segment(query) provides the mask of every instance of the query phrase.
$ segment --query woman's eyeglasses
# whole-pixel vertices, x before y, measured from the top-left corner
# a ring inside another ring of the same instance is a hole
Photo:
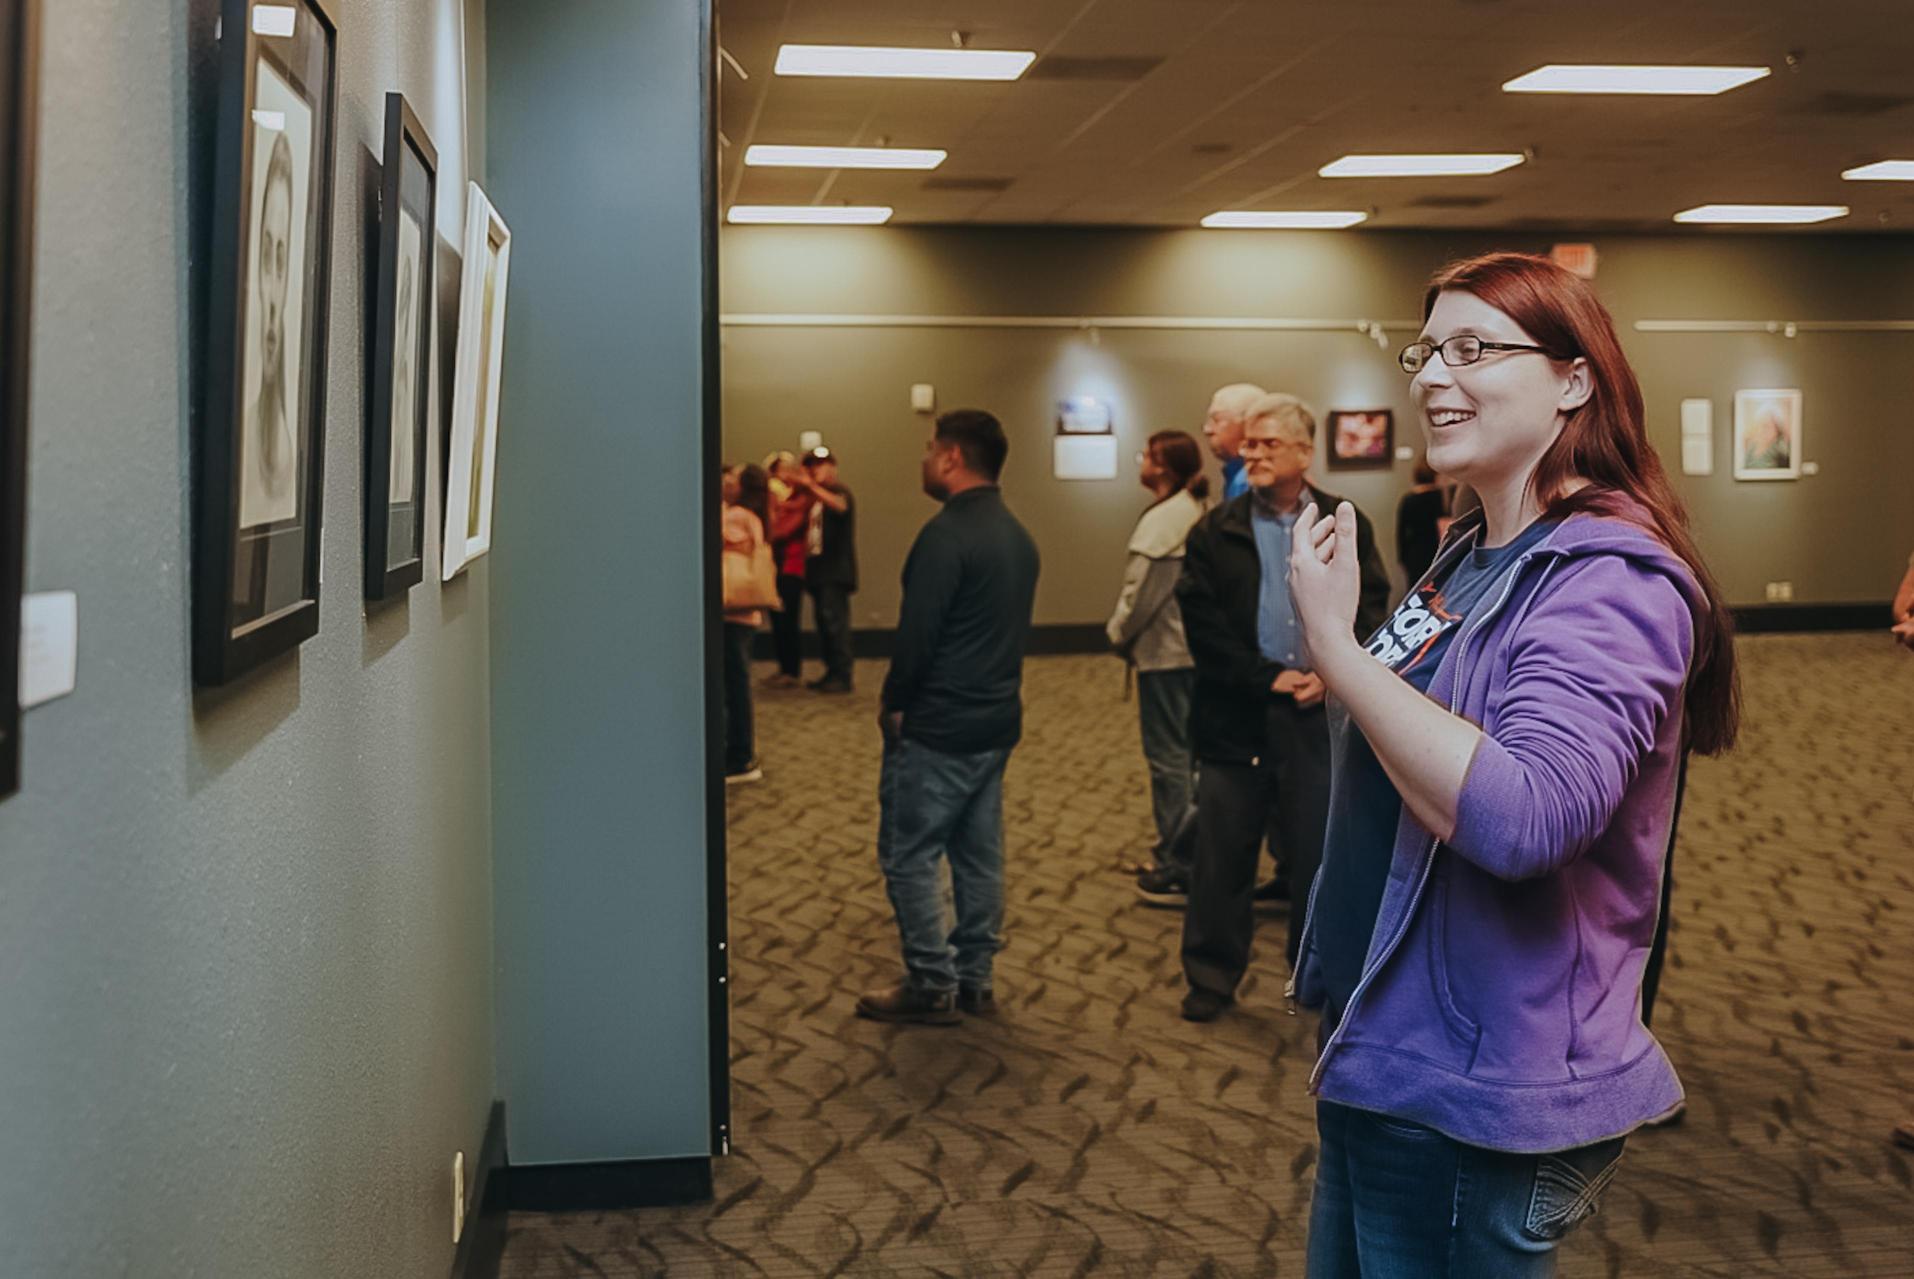
[[[1440,352],[1446,366],[1453,368],[1471,365],[1479,361],[1488,351],[1527,351],[1544,352],[1545,348],[1529,344],[1519,344],[1488,341],[1473,335],[1464,334],[1452,337],[1440,343],[1418,341],[1405,346],[1398,354],[1399,365],[1408,374],[1417,374],[1426,366],[1436,353]]]

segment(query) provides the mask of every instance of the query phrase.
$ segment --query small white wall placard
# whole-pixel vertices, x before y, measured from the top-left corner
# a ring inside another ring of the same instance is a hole
[[[1118,473],[1118,456],[1117,441],[1115,435],[1059,435],[1054,438],[1054,474],[1058,480],[1114,480]]]
[[[20,704],[23,710],[72,693],[76,685],[77,651],[77,598],[74,591],[30,594],[23,597],[20,684]]]
[[[822,446],[823,442],[822,432],[811,430],[800,432],[799,441],[799,451],[801,455]]]
[[[1683,474],[1703,476],[1712,474],[1714,469],[1714,455],[1712,427],[1712,401],[1708,399],[1684,399],[1681,403],[1682,452]]]
[[[910,389],[911,406],[914,412],[922,414],[932,413],[935,409],[935,395],[934,386],[930,384],[913,384]]]

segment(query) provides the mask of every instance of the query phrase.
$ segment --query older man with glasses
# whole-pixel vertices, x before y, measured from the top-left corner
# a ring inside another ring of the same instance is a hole
[[[1249,490],[1208,514],[1191,533],[1176,593],[1197,672],[1191,722],[1199,769],[1197,849],[1181,945],[1188,990],[1181,1012],[1188,1021],[1211,1021],[1230,1005],[1246,970],[1254,928],[1253,896],[1258,853],[1265,835],[1289,860],[1291,896],[1287,956],[1293,965],[1310,887],[1320,861],[1328,808],[1329,740],[1322,682],[1313,672],[1287,582],[1290,537],[1304,504],[1331,511],[1342,500],[1311,485],[1306,476],[1314,457],[1316,418],[1307,405],[1292,395],[1267,394],[1249,404],[1240,445]],[[1382,624],[1391,585],[1368,518],[1357,513],[1361,595],[1357,621],[1358,638]]]

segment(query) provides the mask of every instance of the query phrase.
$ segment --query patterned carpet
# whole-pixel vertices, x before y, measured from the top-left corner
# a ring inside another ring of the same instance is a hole
[[[855,994],[894,977],[896,939],[873,856],[877,755],[873,697],[882,669],[866,665],[854,699],[767,693],[760,703],[767,782],[732,795],[735,1155],[717,1164],[717,1202],[683,1209],[512,1218],[506,1276],[1066,1275],[1299,1276],[1315,1144],[1307,1078],[1311,1019],[1284,1014],[1280,923],[1269,921],[1239,1008],[1209,1027],[1178,1020],[1177,915],[1136,905],[1121,869],[1146,851],[1147,785],[1118,665],[1109,659],[1051,658],[1028,663],[1028,736],[1011,764],[1008,808],[1010,943],[997,971],[1004,1016],[951,1029],[881,1027],[852,1017]],[[1914,657],[1872,634],[1745,639],[1747,733],[1732,759],[1696,762],[1678,855],[1674,940],[1658,1026],[1690,1092],[1686,1124],[1636,1137],[1601,1213],[1564,1248],[1564,1276],[1914,1276],[1914,1157],[1888,1146],[1891,1125],[1914,1114]]]

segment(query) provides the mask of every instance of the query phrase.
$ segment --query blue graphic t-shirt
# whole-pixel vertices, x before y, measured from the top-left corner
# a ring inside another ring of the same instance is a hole
[[[1402,801],[1360,729],[1351,721],[1343,772],[1334,785],[1311,932],[1326,984],[1329,1025],[1338,1022],[1361,976],[1389,873]],[[1488,604],[1522,553],[1546,537],[1555,524],[1538,519],[1504,547],[1470,547],[1445,573],[1403,599],[1387,623],[1371,638],[1367,650],[1420,692],[1426,693],[1445,653],[1471,613]]]

